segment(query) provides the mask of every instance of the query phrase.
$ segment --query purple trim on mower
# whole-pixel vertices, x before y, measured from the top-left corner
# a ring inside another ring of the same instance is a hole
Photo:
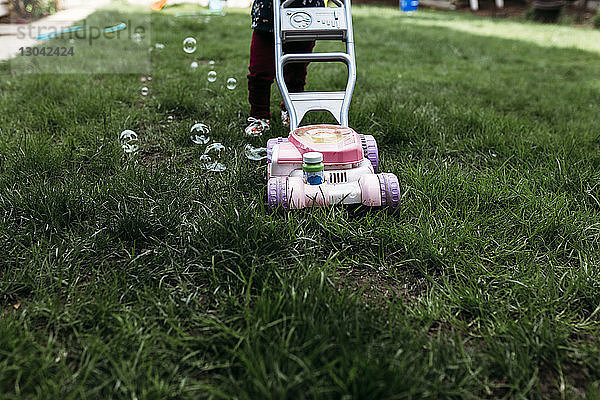
[[[274,138],[268,139],[267,144],[267,162],[270,163],[272,159],[272,154],[273,148],[275,144],[279,144],[284,142],[288,142],[288,138],[278,137],[279,138]]]
[[[399,184],[398,179],[394,174],[388,173],[377,174],[380,183],[381,197],[381,203],[382,207],[386,207],[395,208],[399,207],[400,203],[400,188]]]
[[[267,204],[270,209],[275,210],[281,205],[284,209],[288,209],[287,190],[287,177],[275,177],[270,179],[269,179],[267,187]]]
[[[365,156],[371,163],[374,169],[374,173],[379,173],[379,163],[378,150],[377,143],[375,139],[372,135],[364,135],[360,134],[361,141]]]

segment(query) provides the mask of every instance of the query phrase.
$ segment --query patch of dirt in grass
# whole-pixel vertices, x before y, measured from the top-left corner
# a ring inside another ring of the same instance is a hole
[[[1,297],[1,301],[0,308],[1,312],[0,316],[4,316],[15,312],[22,311],[25,307],[17,297],[15,293],[7,293]]]
[[[548,370],[542,371],[539,377],[539,389],[544,399],[559,399],[568,398],[573,399],[580,398],[584,398],[587,386],[591,381],[588,368],[571,363],[562,364],[562,371],[565,382],[561,382],[557,372]]]
[[[15,313],[19,311],[22,311],[22,304],[20,303],[16,303],[12,305],[8,305],[4,307],[3,306],[2,315],[3,316],[7,315],[11,313]]]
[[[140,159],[141,163],[146,166],[159,166],[169,161],[170,155],[162,152],[154,151],[156,152],[142,152]]]
[[[426,285],[424,281],[414,281],[402,283],[396,278],[390,276],[382,271],[376,272],[371,269],[351,268],[337,269],[337,277],[338,289],[345,287],[349,289],[353,292],[362,292],[362,297],[371,302],[377,302],[384,298],[388,300],[400,299],[408,303],[412,302],[420,294],[426,290]]]

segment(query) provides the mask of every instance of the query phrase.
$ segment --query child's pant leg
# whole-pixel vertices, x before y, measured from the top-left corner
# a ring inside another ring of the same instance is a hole
[[[289,92],[293,93],[298,92],[303,92],[306,82],[307,69],[308,63],[289,63],[284,68],[283,72],[285,81],[288,87]],[[315,41],[304,41],[300,42],[289,42],[283,45],[283,53],[311,53],[315,45]]]
[[[254,30],[252,36],[250,52],[250,61],[248,78],[249,102],[251,106],[250,115],[255,118],[270,119],[270,90],[274,80],[275,70],[274,61],[274,38],[273,33],[265,32]]]
[[[274,38],[273,33],[265,32],[254,30],[252,36],[250,52],[250,61],[248,78],[249,102],[251,106],[250,115],[256,118],[270,119],[270,90],[273,83],[275,74],[274,43]],[[307,69],[308,63],[289,63],[284,68],[284,78],[289,91],[293,93],[304,91],[306,81]],[[283,47],[284,53],[311,53],[315,45],[315,41],[304,41],[302,42],[292,42],[286,43]],[[282,102],[281,107],[285,108]]]
[[[306,82],[307,69],[308,63],[289,63],[284,68],[284,78],[289,91],[291,93],[303,92]],[[283,49],[284,53],[311,53],[315,45],[315,41],[304,41],[300,42],[291,42],[284,44]],[[285,110],[285,103],[281,101],[280,106],[282,110]]]

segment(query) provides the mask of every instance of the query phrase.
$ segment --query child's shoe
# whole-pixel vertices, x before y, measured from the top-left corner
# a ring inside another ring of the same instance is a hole
[[[259,119],[252,117],[248,118],[249,125],[245,129],[245,133],[249,136],[261,136],[265,131],[270,130],[270,121],[267,119]]]
[[[285,127],[290,127],[290,121],[289,114],[287,110],[282,110],[281,113],[281,117],[282,125]]]

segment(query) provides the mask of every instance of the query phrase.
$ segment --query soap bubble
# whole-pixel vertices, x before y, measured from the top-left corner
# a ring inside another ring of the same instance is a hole
[[[172,123],[174,119],[174,117],[172,116],[168,116],[168,117],[167,119],[168,123]]]
[[[186,53],[190,54],[195,52],[197,43],[195,38],[189,37],[184,40],[183,45],[183,49]]]
[[[140,43],[141,43],[143,38],[141,34],[139,33],[134,33],[132,37],[135,42],[139,44]]]
[[[190,130],[190,133],[197,134],[206,134],[210,133],[210,128],[208,125],[201,123],[195,123]]]
[[[194,144],[202,145],[206,144],[210,141],[210,137],[207,137],[203,135],[191,135],[190,138]]]
[[[208,154],[211,152],[218,152],[220,156],[221,151],[225,150],[225,146],[220,143],[214,143],[206,147],[204,154]]]
[[[201,164],[201,168],[202,168],[208,171],[215,172],[222,172],[226,170],[226,166],[221,163],[212,160],[210,156],[206,154],[203,154],[199,159]]]
[[[227,81],[227,88],[230,90],[234,90],[236,88],[237,84],[237,80],[234,78],[229,78]]]
[[[138,151],[139,147],[137,144],[138,139],[138,135],[134,131],[130,130],[124,130],[120,135],[120,140],[122,149],[126,153],[134,153]]]
[[[120,136],[120,140],[121,142],[128,141],[137,141],[138,139],[137,133],[131,130],[125,130],[121,132]]]
[[[210,71],[209,73],[208,71],[207,80],[210,82],[215,82],[217,78],[217,73],[214,71]]]
[[[221,163],[214,161],[216,162],[204,162],[201,164],[201,168],[211,172],[222,172],[226,170],[227,169],[225,165]]]
[[[215,62],[214,60],[210,60],[208,64],[211,70],[214,70]]]
[[[146,82],[147,78],[144,76],[143,76],[139,79],[141,79],[141,82]]]
[[[151,81],[152,79],[151,75],[150,77],[149,75],[147,78],[148,81]]]
[[[222,172],[226,170],[227,169],[226,166],[221,163],[217,162],[213,162],[215,163],[211,163],[205,164],[205,168],[209,171],[214,172]]]
[[[244,151],[246,158],[247,158],[254,161],[258,161],[267,158],[267,149],[263,147],[264,148],[254,148],[251,144],[247,144],[245,147]]]
[[[190,68],[194,70],[198,68],[198,63],[195,61],[190,64]]]
[[[134,153],[138,151],[139,150],[139,146],[136,144],[131,144],[125,143],[123,144],[122,145],[122,149],[123,149],[125,153]]]
[[[165,45],[161,43],[156,43],[155,46],[155,48],[160,50],[165,48]]]
[[[149,92],[149,91],[148,87],[143,87],[141,91],[142,96],[147,96]]]
[[[193,143],[201,145],[206,144],[210,141],[210,137],[206,136],[210,133],[210,128],[206,125],[202,123],[197,123],[193,125],[190,131],[191,135],[190,137]]]

